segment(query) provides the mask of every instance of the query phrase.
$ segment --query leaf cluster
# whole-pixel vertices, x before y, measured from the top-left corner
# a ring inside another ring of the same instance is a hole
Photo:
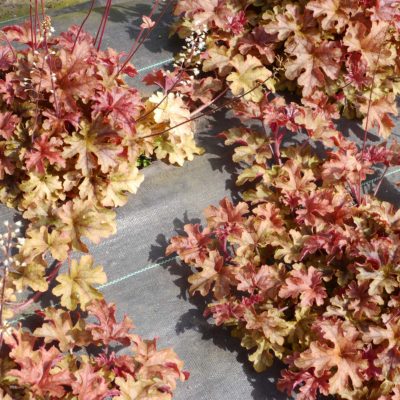
[[[336,130],[329,115],[335,112],[329,102],[322,102],[319,108],[304,107],[265,95],[259,102],[244,100],[232,106],[237,115],[254,127],[257,120],[264,129],[238,127],[223,133],[227,145],[235,145],[233,160],[244,168],[236,183],[244,186],[243,201],[235,204],[224,198],[217,207],[211,206],[205,210],[206,226],[188,224],[184,228],[186,234],[172,238],[166,254],[176,253],[194,270],[189,279],[190,293],[204,295],[209,303],[204,315],[212,315],[216,324],[232,327],[232,334],[240,339],[242,346],[251,351],[249,358],[257,371],[262,371],[273,364],[275,357],[288,364],[277,387],[301,399],[316,399],[320,395],[332,395],[337,398],[382,400],[397,399],[399,392],[400,359],[399,353],[400,237],[400,210],[370,194],[359,193],[360,185],[381,165],[399,165],[397,143],[368,146],[363,150]],[[318,142],[329,148],[324,155],[316,151]],[[301,138],[299,145],[283,144]]]
[[[98,400],[111,397],[118,399],[171,399],[177,380],[187,380],[188,374],[182,370],[184,364],[171,349],[157,350],[156,340],[147,341],[132,333],[133,323],[126,317],[117,323],[115,305],[106,303],[98,287],[107,281],[102,266],[94,266],[93,259],[88,253],[78,260],[70,259],[73,251],[89,253],[87,240],[96,243],[116,232],[114,208],[126,204],[129,192],[135,194],[144,177],[138,170],[156,157],[180,165],[202,150],[195,145],[193,129],[189,123],[186,130],[173,128],[177,123],[186,122],[190,115],[187,107],[177,95],[171,92],[165,100],[157,93],[149,99],[143,98],[136,89],[128,86],[122,76],[135,77],[137,72],[133,65],[124,62],[125,54],[116,52],[112,49],[100,50],[92,36],[75,26],[53,38],[50,18],[45,16],[36,30],[28,23],[21,26],[7,26],[0,31],[0,202],[20,211],[27,222],[21,237],[19,228],[13,229],[7,223],[8,231],[0,236],[0,245],[3,256],[0,266],[0,348],[1,354],[0,399],[73,399]],[[60,302],[38,312],[32,325],[15,327],[15,316],[19,321],[21,311],[36,303],[43,293],[49,294],[49,290]],[[120,349],[129,346],[130,351],[121,354]]]
[[[128,64],[120,71],[124,55],[111,49],[97,50],[94,37],[75,26],[55,37],[46,36],[46,30],[40,32],[42,39],[38,46],[32,46],[30,24],[20,26],[9,26],[2,29],[0,52],[0,202],[22,212],[25,219],[29,221],[27,247],[24,252],[32,259],[47,250],[58,261],[66,260],[67,249],[87,252],[87,247],[82,241],[83,236],[96,243],[115,232],[115,214],[112,208],[123,206],[127,201],[127,194],[136,192],[144,178],[138,169],[146,158],[158,157],[180,165],[201,151],[195,144],[192,130],[173,129],[160,136],[148,135],[165,130],[189,117],[189,110],[173,92],[158,106],[159,93],[146,100],[142,98],[138,91],[124,83],[123,74],[133,78],[137,73],[133,65]]]
[[[387,138],[393,126],[389,114],[397,114],[395,99],[399,91],[399,43],[400,11],[398,0],[287,0],[283,1],[269,0],[265,1],[249,0],[208,0],[200,2],[193,0],[179,0],[174,13],[182,17],[173,29],[182,37],[187,37],[193,32],[205,34],[205,48],[200,50],[195,61],[200,63],[202,70],[217,79],[223,88],[229,88],[233,95],[242,94],[250,88],[256,88],[244,97],[259,102],[262,97],[261,88],[256,85],[267,79],[265,85],[271,90],[290,89],[299,93],[304,102],[314,102],[315,93],[321,92],[340,105],[342,113],[349,117],[365,117],[368,113],[369,99],[379,111],[374,122],[381,136]]]
[[[133,324],[126,315],[121,322],[117,322],[115,315],[115,304],[108,304],[103,300],[92,300],[86,308],[88,318],[85,318],[81,311],[73,312],[61,307],[48,307],[37,313],[37,328],[32,331],[21,327],[9,329],[4,335],[6,356],[1,359],[1,386],[0,393],[3,399],[53,399],[100,400],[111,397],[120,400],[143,399],[171,399],[177,380],[186,380],[189,374],[183,371],[183,363],[171,349],[157,350],[156,340],[145,340],[140,336],[132,333]],[[117,351],[122,347],[129,347],[129,351],[122,354]]]

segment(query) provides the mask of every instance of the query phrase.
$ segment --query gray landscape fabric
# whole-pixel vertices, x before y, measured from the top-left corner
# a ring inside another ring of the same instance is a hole
[[[230,337],[229,330],[213,326],[211,321],[204,318],[202,314],[205,302],[201,297],[188,298],[187,291],[188,268],[180,265],[175,257],[164,257],[169,238],[181,231],[184,224],[203,222],[203,209],[211,204],[216,205],[225,196],[238,201],[239,195],[234,184],[237,168],[231,161],[232,149],[225,147],[215,134],[238,124],[237,120],[222,112],[199,122],[197,127],[199,144],[206,148],[206,153],[181,167],[176,167],[156,161],[144,170],[145,180],[136,195],[131,196],[127,205],[117,210],[117,234],[90,248],[97,264],[104,265],[109,282],[101,287],[107,300],[116,303],[119,317],[125,314],[132,318],[136,326],[136,332],[147,338],[159,337],[159,347],[171,346],[185,362],[185,367],[192,375],[187,382],[179,384],[175,396],[177,400],[207,400],[286,399],[276,388],[276,381],[280,374],[281,364],[277,363],[265,373],[257,374],[247,360],[248,353],[240,347],[238,340]],[[113,5],[103,45],[127,52],[138,32],[142,15],[149,12],[151,1],[133,0]],[[173,53],[180,48],[177,38],[168,38],[172,17],[168,14],[136,55],[133,62],[141,74],[131,82],[143,92],[150,93],[155,88],[145,88],[139,80],[156,65],[170,66]],[[59,14],[52,20],[58,33],[72,24],[80,24],[84,16],[85,6],[77,6]],[[400,173],[391,170],[380,191],[380,197],[398,205],[400,197],[394,182],[400,180]],[[95,33],[101,18],[101,9],[96,9],[84,28],[90,32]],[[354,131],[359,134],[362,128],[353,123],[341,120],[340,125],[345,131]],[[0,219],[5,220],[15,215],[14,211],[0,207]]]

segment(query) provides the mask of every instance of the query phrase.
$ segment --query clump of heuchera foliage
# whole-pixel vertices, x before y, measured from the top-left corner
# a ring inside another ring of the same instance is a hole
[[[8,229],[1,237],[3,256],[0,273],[0,351],[2,356],[0,362],[0,397],[5,400],[26,399],[83,399],[100,400],[111,397],[120,400],[143,399],[171,399],[177,380],[185,381],[190,375],[183,370],[183,363],[170,348],[157,350],[156,340],[145,340],[131,332],[134,326],[126,315],[120,323],[116,319],[115,304],[107,304],[97,286],[106,283],[107,279],[102,266],[95,266],[91,255],[83,255],[79,261],[69,258],[67,271],[60,274],[61,261],[50,267],[47,279],[43,281],[44,265],[31,261],[23,255],[19,230],[6,223]],[[41,293],[48,292],[50,283],[55,280],[56,284],[51,291],[60,303],[40,309],[28,324],[16,326],[16,321],[10,320],[12,316],[38,300]],[[27,301],[17,302],[22,297],[17,294],[28,286],[36,293]],[[129,346],[131,351],[120,352]]]
[[[95,243],[116,232],[114,208],[126,204],[128,193],[135,193],[143,180],[138,168],[153,157],[181,165],[202,150],[195,145],[190,120],[185,131],[174,126],[190,118],[190,112],[178,95],[165,93],[144,100],[137,90],[125,84],[125,76],[134,77],[137,73],[130,60],[157,23],[150,19],[158,4],[156,0],[149,17],[144,15],[140,33],[128,54],[118,53],[111,49],[101,50],[101,44],[111,4],[108,0],[96,38],[85,32],[82,25],[73,27],[55,37],[50,18],[44,14],[44,2],[35,1],[29,22],[21,26],[8,26],[0,30],[0,202],[21,212],[27,223],[22,234],[6,222],[7,232],[0,236],[3,259],[0,264],[0,350],[1,354],[0,397],[7,399],[79,399],[98,400],[111,397],[119,399],[171,399],[178,379],[185,380],[189,375],[182,370],[183,363],[171,349],[157,350],[155,340],[147,341],[131,333],[132,323],[126,316],[120,323],[115,320],[115,305],[106,303],[97,287],[107,281],[102,267],[94,265],[91,255],[83,255],[79,261],[70,259],[72,251],[88,253],[86,238]],[[14,325],[28,307],[38,307],[37,301],[45,294],[49,295],[52,282],[56,283],[51,292],[60,302],[40,311],[29,328]],[[119,354],[121,347],[131,346],[130,354]],[[59,273],[64,262],[66,271]],[[88,17],[95,5],[92,1]]]
[[[22,211],[24,218],[32,222],[27,235],[47,241],[48,229],[38,230],[41,226],[51,227],[52,242],[62,242],[63,248],[68,241],[72,249],[83,251],[87,249],[80,239],[83,235],[95,242],[115,232],[114,212],[110,208],[125,205],[128,193],[135,193],[144,178],[136,166],[139,157],[156,155],[159,159],[169,157],[170,162],[182,165],[185,159],[192,159],[194,153],[199,152],[193,140],[193,132],[188,127],[185,132],[172,129],[158,137],[144,137],[154,131],[161,132],[175,124],[179,113],[180,122],[190,113],[173,94],[157,107],[158,94],[147,100],[142,99],[137,90],[128,86],[123,79],[123,75],[136,76],[136,70],[132,65],[123,63],[124,54],[111,49],[99,50],[94,38],[76,26],[56,37],[49,37],[46,18],[34,44],[29,24],[3,28],[0,64],[0,155],[0,199],[2,203]],[[64,261],[67,252],[61,251],[56,258]]]
[[[172,92],[168,86],[145,100],[135,88],[126,85],[125,76],[134,77],[137,73],[130,60],[143,42],[136,40],[128,54],[118,53],[111,49],[101,50],[101,40],[105,25],[100,26],[96,39],[83,30],[83,25],[73,27],[57,36],[53,35],[50,18],[44,15],[41,19],[35,10],[36,30],[30,21],[21,26],[7,26],[0,31],[0,202],[20,211],[28,224],[25,233],[26,239],[19,255],[21,265],[12,285],[20,291],[27,289],[43,292],[47,290],[49,273],[47,256],[63,263],[72,251],[89,252],[85,239],[96,243],[116,232],[114,208],[125,205],[129,193],[135,193],[144,178],[138,168],[143,159],[158,158],[180,165],[203,151],[195,143],[189,108],[177,92]],[[143,40],[157,23],[145,15],[139,39]],[[184,74],[183,68],[176,68],[174,74]],[[14,294],[11,289],[7,293],[8,298],[13,298]],[[106,23],[108,13],[104,13],[102,23]]]
[[[245,187],[244,200],[235,205],[227,199],[221,201],[219,207],[211,206],[205,210],[206,226],[188,224],[184,228],[186,234],[172,238],[166,253],[176,252],[194,271],[189,280],[191,294],[199,293],[210,301],[204,315],[212,315],[217,325],[232,327],[233,335],[241,339],[242,346],[252,351],[249,358],[258,372],[272,365],[274,358],[282,359],[287,365],[277,386],[289,394],[297,392],[297,399],[316,399],[318,395],[333,395],[337,398],[393,400],[398,398],[400,365],[399,351],[400,245],[400,211],[390,204],[362,191],[363,183],[378,167],[400,165],[398,143],[369,145],[365,141],[362,149],[337,131],[329,116],[335,113],[335,106],[323,101],[320,108],[311,109],[264,95],[260,102],[244,101],[234,103],[234,110],[244,121],[261,125],[261,129],[241,127],[224,132],[227,145],[236,144],[233,160],[245,168],[236,182]],[[322,154],[317,142],[322,142],[328,149]],[[377,195],[383,178],[383,173],[374,191]],[[321,121],[313,127],[307,121]],[[295,140],[301,144],[290,145]]]
[[[351,117],[364,117],[369,113],[381,136],[387,137],[394,126],[388,114],[397,114],[395,98],[399,91],[399,48],[400,4],[398,0],[268,0],[264,1],[244,0],[179,0],[174,13],[183,17],[174,29],[183,37],[204,35],[204,45],[193,60],[203,71],[218,79],[221,88],[229,88],[234,95],[239,95],[270,77],[266,83],[270,90],[290,89],[299,92],[305,101],[313,101],[315,91],[321,91],[339,103],[344,114]],[[247,95],[248,99],[259,101],[262,96],[261,87]],[[374,81],[373,92],[370,84]]]

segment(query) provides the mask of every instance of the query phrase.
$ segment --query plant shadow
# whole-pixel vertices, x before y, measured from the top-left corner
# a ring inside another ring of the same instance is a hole
[[[389,178],[384,178],[379,190],[377,197],[381,200],[384,201],[388,202],[396,206],[397,208],[400,204],[400,189],[396,186],[396,182],[400,182],[400,177],[396,178],[388,179]]]
[[[152,53],[159,53],[163,51],[167,51],[173,53],[177,53],[180,49],[180,42],[178,39],[174,40],[167,40],[169,35],[171,25],[174,19],[171,6],[167,8],[165,13],[161,14],[164,6],[161,6],[152,16],[153,21],[159,21],[148,37],[143,41],[143,46]],[[130,2],[115,5],[111,8],[109,16],[109,21],[125,25],[125,30],[132,40],[137,38],[141,29],[142,19],[143,15],[148,15],[151,11],[152,3],[141,0],[135,0]],[[104,12],[104,7],[94,8],[94,12],[101,14]]]
[[[225,182],[225,190],[229,192],[232,199],[235,202],[242,200],[241,195],[242,189],[236,185],[236,179],[239,174],[241,169],[239,164],[233,162],[232,158],[233,154],[233,146],[228,146],[224,145],[224,138],[218,136],[223,132],[240,125],[240,120],[232,115],[231,113],[225,110],[222,110],[203,120],[198,125],[196,130],[198,131],[197,140],[200,146],[204,148],[206,152],[208,161],[213,171],[224,173],[228,176]]]
[[[247,379],[253,387],[252,394],[252,399],[257,400],[280,400],[287,399],[286,395],[278,391],[276,387],[276,383],[284,364],[276,361],[273,366],[263,373],[256,373],[248,359],[249,352],[240,346],[240,341],[230,335],[230,329],[223,327],[219,327],[209,322],[203,314],[203,312],[210,300],[210,298],[199,296],[189,296],[187,291],[188,285],[188,279],[191,274],[191,269],[176,260],[169,262],[165,268],[174,278],[174,283],[180,290],[178,298],[185,300],[194,306],[181,315],[176,323],[175,328],[176,334],[179,335],[188,330],[193,330],[201,334],[202,340],[211,341],[217,347],[235,354],[238,362],[242,367]],[[163,234],[159,234],[156,239],[156,244],[152,245],[149,255],[150,262],[156,262],[165,257],[165,251],[168,244],[167,238]],[[177,235],[183,234],[183,228],[187,223],[195,224],[200,223],[200,219],[189,219],[186,211],[182,219],[176,218],[173,220],[174,229]]]

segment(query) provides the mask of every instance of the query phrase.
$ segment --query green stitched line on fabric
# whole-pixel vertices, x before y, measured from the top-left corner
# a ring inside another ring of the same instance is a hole
[[[113,280],[97,287],[95,288],[98,289],[103,289],[112,286],[132,277],[133,277],[142,273],[159,267],[171,261],[177,260],[178,256],[173,256],[175,257],[170,257],[166,259],[159,263],[151,264],[141,269],[128,274]]]
[[[138,73],[142,73],[143,72],[154,68],[160,66],[170,63],[175,60],[173,59],[175,58],[170,58],[153,64],[149,66],[141,68],[137,70]]]
[[[362,184],[365,186],[369,184],[371,184],[380,180],[382,178],[378,177],[373,179],[372,179],[365,182]],[[396,169],[392,171],[387,173],[385,176],[386,177],[396,174],[400,172],[400,169]]]
[[[113,280],[95,288],[97,289],[103,289],[107,287],[112,286],[130,278],[145,272],[162,266],[166,264],[179,258],[178,256],[174,256],[167,258],[162,261],[158,263],[151,264],[141,269]],[[10,321],[9,324],[12,325],[20,321],[25,318],[35,314],[31,312],[32,313],[27,313],[23,314],[19,317]],[[61,303],[57,303],[53,305],[56,306]]]
[[[169,257],[158,263],[151,264],[141,269],[120,277],[97,287],[97,289],[103,289],[117,284],[125,280],[140,274],[159,267],[166,264],[171,261],[173,261],[179,258],[177,255],[173,257]],[[10,326],[25,318],[31,315],[34,315],[34,313],[29,313],[23,314],[20,317],[10,321]],[[147,67],[137,71],[139,72],[159,65],[166,63],[174,59],[169,59],[171,60],[166,60],[160,63],[157,63],[152,66]],[[387,177],[399,173],[400,169],[396,169],[387,173],[385,176]],[[380,178],[375,178],[363,183],[363,185],[367,185],[379,181]]]

